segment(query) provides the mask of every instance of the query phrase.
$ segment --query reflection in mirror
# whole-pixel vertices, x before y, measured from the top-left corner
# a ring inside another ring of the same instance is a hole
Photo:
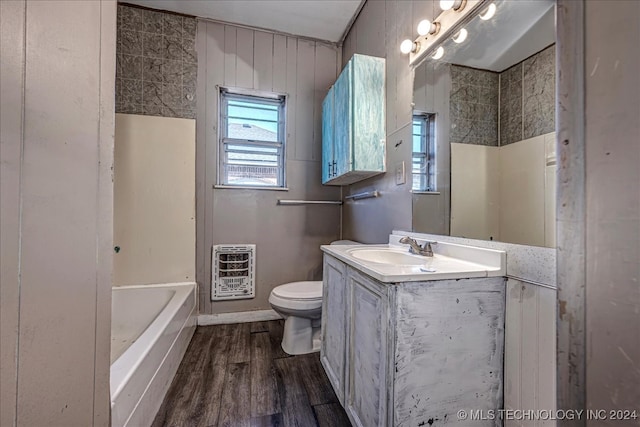
[[[413,94],[414,111],[413,194],[413,231],[529,245],[555,247],[555,9],[553,0],[492,1],[496,8],[495,16],[485,21],[479,16],[471,17],[454,36],[442,44],[444,55],[438,60],[430,59],[415,68]],[[430,117],[431,145],[422,143],[419,117]]]

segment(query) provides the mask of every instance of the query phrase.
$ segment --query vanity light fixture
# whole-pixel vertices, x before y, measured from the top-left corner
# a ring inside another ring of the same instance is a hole
[[[442,10],[433,20],[422,20],[418,25],[419,36],[414,41],[415,45],[411,45],[409,41],[404,42],[406,51],[409,52],[409,62],[412,67],[417,67],[425,58],[438,59],[443,57],[445,51],[437,48],[447,39],[452,39],[457,43],[463,43],[469,36],[468,32],[461,28],[480,11],[490,12],[490,7],[496,0],[438,0]]]
[[[453,36],[452,40],[456,43],[461,43],[465,41],[468,35],[468,31],[466,29],[462,28]]]
[[[492,18],[495,15],[497,7],[494,3],[491,3],[485,10],[484,12],[479,15],[479,18],[483,20],[488,20]]]
[[[463,9],[466,2],[466,0],[440,0],[440,8],[444,11],[452,9],[456,11]]]
[[[437,22],[432,22],[427,19],[420,21],[417,27],[417,31],[420,36],[433,35],[438,33],[441,25]]]
[[[444,54],[444,49],[441,45],[432,56],[433,59],[437,60],[442,58]]]
[[[400,49],[403,54],[416,53],[419,49],[419,44],[409,39],[405,39],[400,45]]]

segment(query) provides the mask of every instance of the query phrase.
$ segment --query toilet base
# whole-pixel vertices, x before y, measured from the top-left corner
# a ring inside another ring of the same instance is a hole
[[[293,316],[287,316],[285,319],[283,338],[281,346],[284,352],[291,355],[298,355],[311,353],[320,351],[321,341],[321,336],[320,319],[312,319]]]

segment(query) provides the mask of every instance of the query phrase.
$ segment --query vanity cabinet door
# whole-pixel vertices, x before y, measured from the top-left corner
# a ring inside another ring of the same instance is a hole
[[[389,305],[386,292],[389,288],[351,269],[348,276],[349,300],[349,323],[348,344],[346,410],[355,426],[367,427],[387,425],[387,391],[389,382],[388,376],[389,335],[388,321]]]
[[[325,255],[323,269],[323,292],[321,361],[329,379],[340,402],[344,407],[344,393],[346,342],[346,332],[347,328],[346,321],[346,265],[330,256]]]

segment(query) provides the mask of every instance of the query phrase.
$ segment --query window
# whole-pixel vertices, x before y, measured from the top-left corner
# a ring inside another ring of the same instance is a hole
[[[415,114],[413,117],[412,145],[413,149],[412,160],[412,191],[436,191],[435,173],[436,169],[435,158],[434,128],[435,114]]]
[[[219,175],[218,184],[226,186],[255,187],[285,187],[285,96],[267,94],[258,96],[234,92],[228,89],[220,88],[220,112]]]

